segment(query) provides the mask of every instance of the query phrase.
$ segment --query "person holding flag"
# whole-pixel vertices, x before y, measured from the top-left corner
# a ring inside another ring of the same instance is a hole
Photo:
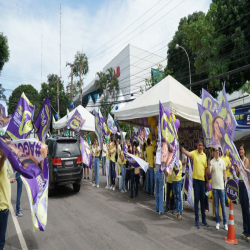
[[[99,187],[99,162],[100,148],[98,144],[98,142],[95,138],[93,149],[94,157],[94,169],[95,175],[94,182],[92,186],[95,187],[95,185],[98,189]]]
[[[196,228],[199,229],[199,216],[198,205],[200,201],[202,220],[202,225],[209,227],[209,226],[206,220],[205,209],[205,173],[207,166],[207,159],[206,155],[203,151],[203,141],[199,138],[197,145],[197,150],[193,150],[192,152],[187,151],[183,146],[181,149],[182,153],[183,153],[188,157],[193,160],[193,178],[194,198],[195,202],[194,206],[195,214],[195,218]]]
[[[8,174],[7,170],[8,168],[6,160],[6,156],[3,151],[4,150],[0,149],[0,250],[4,248],[5,243],[5,239],[7,227],[9,211],[10,210],[11,194],[11,188],[10,183],[16,182],[14,178],[10,179],[8,178]]]

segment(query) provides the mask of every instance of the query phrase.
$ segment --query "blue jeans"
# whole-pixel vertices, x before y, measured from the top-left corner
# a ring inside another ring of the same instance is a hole
[[[228,207],[229,204],[228,203],[228,198],[226,190],[226,186],[225,188],[225,203]],[[228,177],[226,181],[229,180],[229,177]]]
[[[121,192],[122,190],[125,191],[126,189],[125,185],[126,173],[126,165],[121,165],[121,184],[122,182],[121,188]]]
[[[5,244],[5,239],[7,226],[9,211],[10,210],[6,209],[1,211],[0,212],[0,250],[2,250]]]
[[[19,213],[20,211],[20,200],[22,192],[22,181],[20,177],[22,175],[18,172],[16,172],[17,189],[17,193],[16,204],[16,212]]]
[[[138,190],[139,178],[139,174],[135,175],[134,172],[134,168],[132,168],[131,171],[131,197],[133,197],[134,183],[135,180],[135,196],[139,195],[138,194]]]
[[[195,220],[196,224],[199,224],[199,215],[198,206],[200,200],[201,213],[202,215],[202,222],[204,223],[206,222],[205,207],[205,181],[197,180],[198,179],[193,179],[194,197],[195,202],[194,206],[195,214]]]
[[[152,167],[148,167],[147,171],[146,184],[146,193],[153,195],[153,185],[154,173],[154,169]],[[149,190],[149,182],[150,184],[150,193]]]
[[[174,181],[172,182],[173,184],[173,191],[175,203],[177,213],[181,215],[182,215],[182,199],[181,192],[182,184],[182,180],[178,181]]]
[[[115,162],[111,161],[110,162],[110,169],[111,181],[111,185],[115,186]]]
[[[243,226],[243,234],[248,237],[250,237],[250,217],[249,204],[249,200],[247,190],[245,185],[243,181],[239,181],[239,197],[242,210]]]
[[[220,201],[222,210],[223,218],[223,223],[224,225],[227,224],[226,205],[225,207],[225,192],[224,188],[223,190],[216,189],[212,189],[212,191],[214,199],[215,209],[216,223],[220,223],[219,212],[219,199]]]
[[[106,156],[102,157],[102,175],[104,175],[105,174],[106,176],[106,166],[105,168],[106,164]]]
[[[161,212],[159,213],[164,213],[163,198],[163,174],[156,170],[155,173],[155,186],[156,190],[155,197],[155,210]]]
[[[95,184],[98,185],[99,185],[99,157],[95,157],[94,160],[94,165],[95,179]]]

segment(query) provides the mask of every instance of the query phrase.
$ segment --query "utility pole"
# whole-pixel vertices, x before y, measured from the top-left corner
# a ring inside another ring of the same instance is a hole
[[[66,67],[67,66],[69,65],[71,68],[71,102],[73,102],[73,74],[74,64],[68,63],[66,63]]]
[[[82,55],[81,53],[80,58],[80,105],[82,105],[82,81],[81,77],[82,73],[82,64],[81,66],[82,62],[82,58],[83,60]]]

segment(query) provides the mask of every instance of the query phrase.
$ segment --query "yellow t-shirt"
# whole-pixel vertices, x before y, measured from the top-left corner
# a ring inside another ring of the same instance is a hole
[[[123,162],[119,156],[117,163],[119,166],[127,164],[126,163],[126,159],[124,158]]]
[[[152,144],[153,148],[157,147],[156,146],[156,141],[154,140],[153,139]]]
[[[114,147],[110,150],[114,153],[111,153],[110,161],[111,160],[113,162],[115,162],[116,148],[117,147]]]
[[[99,157],[100,153],[100,147],[98,146],[97,148],[93,148],[93,152],[95,157]],[[98,149],[99,151],[97,154]]]
[[[8,179],[7,164],[5,160],[4,166],[0,172],[0,210],[10,209],[11,191],[11,187],[9,177]]]
[[[169,174],[168,173],[167,179],[167,183],[172,183],[172,173],[171,175]]]
[[[191,153],[191,158],[193,161],[193,179],[202,180],[200,181],[205,181],[205,170],[207,167],[207,158],[205,153],[204,152],[200,153],[199,154],[198,150],[193,150]]]
[[[223,171],[227,170],[223,159],[219,158],[217,161],[214,157],[211,161],[210,171],[212,172],[212,187],[213,189],[224,190],[224,176]]]
[[[230,173],[230,169],[231,164],[229,156],[223,156],[225,155],[221,156],[221,158],[224,162],[227,169],[226,168],[227,177],[231,177],[229,176],[233,174]],[[227,168],[228,166],[229,168]]]
[[[147,162],[149,163],[149,167],[151,167],[152,169],[154,160],[154,156],[153,154],[154,150],[153,146],[149,146],[146,148]]]
[[[176,176],[175,172],[173,168],[172,176],[172,180],[173,182],[177,182],[181,180],[182,178],[182,163],[179,159],[179,171],[177,175]],[[175,169],[175,166],[174,167]]]

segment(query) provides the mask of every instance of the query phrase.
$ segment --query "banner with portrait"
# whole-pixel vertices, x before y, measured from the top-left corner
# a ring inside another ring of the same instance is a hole
[[[159,171],[162,172],[162,171],[166,172],[166,171],[170,174],[172,173],[174,166],[175,165],[176,165],[175,174],[178,174],[179,170],[179,147],[177,137],[177,132],[175,126],[173,122],[173,116],[172,116],[170,111],[168,110],[164,110],[163,106],[162,105],[160,101],[159,103],[159,123],[160,127],[158,129],[158,138],[160,138],[161,146],[161,158],[160,163],[156,161],[156,164],[160,165]]]
[[[7,132],[11,138],[16,140],[21,139],[25,139],[29,134],[33,127],[32,124],[33,117],[34,115],[34,111],[35,107],[34,106],[28,99],[23,92],[16,107],[11,120],[10,121],[7,130]]]
[[[5,108],[1,103],[0,105],[0,136],[3,136],[6,132],[8,126],[11,118],[11,115],[8,115],[7,117],[6,113]]]
[[[74,113],[71,118],[68,119],[67,123],[67,127],[68,129],[72,129],[79,133],[81,129],[85,122],[85,121],[82,117],[79,111],[76,109]]]
[[[89,142],[85,141],[81,136],[80,139],[80,143],[82,159],[83,163],[89,168],[91,169],[92,163],[92,152],[91,148],[88,143]]]
[[[48,150],[47,145],[42,143],[36,139],[26,139],[14,141],[6,141],[1,138],[0,143],[3,150],[13,169],[21,174],[21,178],[26,188],[30,204],[33,227],[33,231],[44,231],[47,223],[48,192],[49,170],[47,159],[47,154]]]
[[[186,170],[184,180],[184,186],[183,186],[185,194],[187,195],[187,200],[188,204],[194,207],[194,197],[193,184],[193,180],[192,176],[193,172],[193,167],[192,163],[188,157],[187,159]]]
[[[45,100],[41,109],[34,123],[34,127],[36,132],[36,134],[39,140],[44,142],[46,138],[48,131],[50,127],[51,117],[51,110],[50,106],[49,97],[47,96],[46,100]]]

